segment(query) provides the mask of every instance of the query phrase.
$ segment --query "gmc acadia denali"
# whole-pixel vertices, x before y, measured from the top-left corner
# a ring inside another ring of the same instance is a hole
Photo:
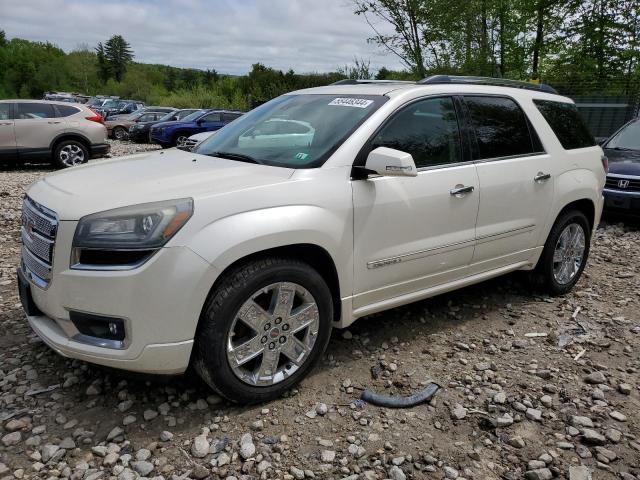
[[[516,270],[530,270],[538,285],[554,295],[564,294],[576,284],[586,264],[592,233],[600,219],[607,161],[580,119],[573,103],[546,86],[478,78],[438,76],[415,82],[346,81],[283,95],[244,115],[188,152],[175,149],[109,160],[48,175],[30,187],[24,201],[22,224],[22,260],[18,271],[20,295],[30,325],[47,344],[62,355],[120,369],[165,374],[182,373],[191,365],[213,389],[235,402],[254,403],[277,397],[305,376],[324,353],[333,327],[344,328],[360,317],[446,292]]]

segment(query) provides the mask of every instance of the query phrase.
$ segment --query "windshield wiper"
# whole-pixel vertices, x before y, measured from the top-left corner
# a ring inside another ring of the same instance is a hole
[[[608,147],[608,149],[610,149],[620,151],[636,151],[635,149],[623,147],[612,147],[614,148]]]
[[[206,154],[207,156],[218,157],[233,160],[241,161],[249,163],[262,164],[264,163],[259,160],[255,158],[248,155],[230,152],[217,151],[212,153]]]

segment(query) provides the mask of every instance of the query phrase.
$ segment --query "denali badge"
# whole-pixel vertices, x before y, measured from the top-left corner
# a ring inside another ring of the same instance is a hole
[[[622,189],[624,189],[628,188],[630,181],[628,180],[624,180],[624,179],[618,181],[618,187]]]

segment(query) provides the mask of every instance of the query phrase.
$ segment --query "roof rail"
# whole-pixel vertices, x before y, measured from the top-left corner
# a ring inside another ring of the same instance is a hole
[[[371,80],[365,79],[361,80],[355,79],[343,79],[345,80],[340,80],[330,84],[331,85],[346,85],[369,84],[414,84],[417,83],[413,81],[391,80]]]
[[[437,75],[424,78],[416,83],[421,84],[462,84],[485,85],[492,85],[540,91],[555,94],[559,94],[554,88],[546,84],[535,84],[523,81],[499,78],[472,76],[459,76]]]

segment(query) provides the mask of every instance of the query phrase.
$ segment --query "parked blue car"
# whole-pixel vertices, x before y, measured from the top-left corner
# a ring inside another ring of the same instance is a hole
[[[158,144],[165,148],[184,145],[189,136],[198,133],[217,130],[244,114],[243,112],[217,109],[207,109],[205,110],[200,110],[189,115],[180,120],[164,122],[153,125],[150,131],[150,138],[152,143]]]

